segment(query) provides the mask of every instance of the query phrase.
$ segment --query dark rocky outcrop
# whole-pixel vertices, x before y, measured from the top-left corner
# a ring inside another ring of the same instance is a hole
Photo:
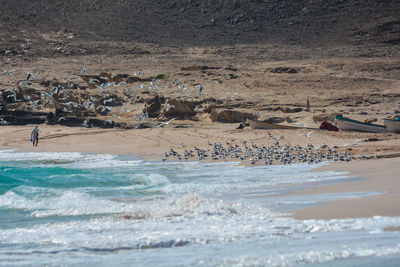
[[[158,117],[161,111],[162,104],[165,102],[165,98],[164,97],[157,94],[153,94],[152,97],[148,98],[145,101],[144,99],[145,104],[145,108],[144,109],[147,113],[150,118],[153,118]]]
[[[283,112],[284,113],[293,113],[302,112],[303,110],[303,109],[299,107],[297,108],[281,107],[279,107],[275,110],[279,110]]]
[[[257,116],[251,112],[247,111],[239,110],[226,109],[220,108],[216,108],[218,109],[213,109],[210,115],[211,119],[214,122],[229,123],[237,123],[246,121],[248,119],[254,120],[257,119]]]
[[[166,105],[169,105],[169,109],[163,112],[162,115],[165,117],[184,118],[189,119],[196,114],[195,109],[195,108],[198,103],[199,102],[194,102],[185,100],[173,99],[169,99],[166,101]]]
[[[268,70],[272,73],[285,73],[294,74],[298,72],[298,70],[294,68],[286,67],[279,67],[271,69]]]

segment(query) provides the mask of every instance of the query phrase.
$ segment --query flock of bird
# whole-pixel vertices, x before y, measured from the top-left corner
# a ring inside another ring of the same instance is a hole
[[[180,153],[172,148],[163,154],[162,161],[171,160],[205,160],[209,159],[214,161],[221,160],[233,160],[248,161],[250,165],[268,164],[282,164],[305,163],[311,164],[326,161],[351,161],[353,157],[349,152],[340,153],[335,150],[337,147],[331,148],[325,144],[319,147],[309,144],[304,147],[297,145],[293,146],[280,144],[279,139],[274,137],[268,132],[269,137],[273,140],[273,144],[268,146],[264,145],[258,145],[253,142],[243,141],[240,146],[231,139],[224,146],[220,143],[214,143],[208,142],[209,147],[205,149],[195,147],[192,149],[185,149]],[[185,148],[184,143],[181,147]]]
[[[304,147],[297,145],[293,146],[281,144],[279,138],[274,138],[269,131],[268,136],[272,141],[272,145],[258,145],[253,142],[242,141],[239,146],[232,138],[224,144],[208,142],[209,147],[205,149],[195,147],[192,149],[185,149],[181,152],[177,152],[172,148],[163,154],[162,161],[171,160],[226,160],[230,159],[244,161],[248,161],[251,165],[268,164],[318,163],[324,161],[330,160],[337,161],[351,161],[353,157],[349,152],[340,153],[335,150],[337,147],[330,148],[327,144],[317,147],[310,144]],[[42,93],[41,95],[45,101],[44,105],[45,107],[54,100],[54,96],[57,95],[57,99],[67,101],[70,95],[64,91],[64,86],[60,85],[56,85],[47,93]],[[98,95],[101,96],[110,91],[112,87],[117,87],[127,82],[121,82],[117,84],[114,82],[101,83],[98,79],[90,78],[88,84],[95,84],[96,88],[100,90]],[[96,107],[103,113],[111,112],[113,98],[103,99],[103,104]],[[157,79],[153,79],[148,88],[143,84],[138,85],[138,89],[157,90],[161,88],[161,81]],[[149,116],[147,112],[141,107],[132,117],[139,122],[145,121]],[[172,80],[172,84],[178,87],[178,93],[184,93],[187,89],[187,84],[176,77]],[[25,81],[19,85],[28,88],[30,80],[38,81],[38,77],[31,73],[26,73]],[[70,101],[61,103],[60,104],[64,105],[63,112],[71,112],[71,107],[79,107],[78,103]],[[9,92],[6,98],[10,98],[15,102],[22,101],[22,99],[17,99],[17,91],[12,89],[8,89],[3,92]],[[90,101],[84,101],[83,104],[88,110],[94,108],[94,104],[97,100],[95,96],[90,96]],[[30,96],[23,95],[23,100],[28,102],[32,105],[37,106],[40,100],[36,100],[32,101]],[[205,89],[201,84],[196,85],[200,97]],[[7,76],[13,75],[15,71],[14,69],[4,70]],[[124,91],[126,95],[131,95],[132,89],[127,87]],[[113,125],[113,120],[104,120],[104,125]],[[91,127],[86,119],[81,125],[85,127]],[[164,110],[166,113],[171,108],[171,104],[167,104]],[[68,81],[67,88],[70,89],[75,85]],[[144,72],[136,72],[135,75],[139,77],[143,76]],[[82,75],[87,75],[87,70],[83,69],[80,73]],[[0,124],[10,124],[2,118]],[[58,121],[66,120],[66,117],[60,117]],[[132,111],[125,109],[125,113]],[[120,117],[114,114],[115,119]],[[163,125],[169,124],[173,119]],[[101,78],[107,80],[106,76]],[[183,149],[186,146],[182,144]]]
[[[59,85],[52,86],[52,89],[47,93],[42,93],[41,95],[44,100],[44,107],[45,107],[54,102],[54,96],[57,95],[59,100],[66,100],[69,98],[69,94],[63,92],[65,86]],[[111,87],[117,87],[123,84],[128,84],[124,81],[117,84],[114,82],[106,82],[102,83],[99,79],[90,78],[88,83],[95,85],[97,89],[99,89],[98,95],[103,96],[111,91]],[[138,85],[138,89],[158,90],[162,87],[160,79],[153,78],[148,87],[143,84]],[[103,101],[103,105],[99,105],[97,108],[102,114],[106,114],[111,111],[112,107],[108,104],[112,103],[113,99],[108,99]],[[148,118],[148,113],[141,108],[133,116],[134,119],[140,123],[144,121]],[[177,78],[172,80],[173,85],[178,87],[178,92],[182,94],[186,91],[187,87],[186,83]],[[26,73],[25,81],[20,83],[20,87],[24,87],[29,88],[29,83],[32,78],[35,81],[39,80],[37,76],[32,73]],[[58,103],[64,105],[63,112],[72,112],[71,106],[78,107],[78,103],[71,101],[64,103]],[[97,99],[91,95],[91,101],[84,101],[83,106],[88,109],[94,108],[94,103]],[[7,98],[12,98],[13,102],[23,101],[21,99],[17,99],[17,95],[16,91],[12,89],[7,90],[12,93],[7,96]],[[23,100],[28,102],[33,106],[38,106],[40,100],[30,101],[30,96],[23,95]],[[195,86],[197,87],[199,96],[203,94],[205,87],[199,84]],[[5,74],[9,76],[13,75],[15,71],[13,68],[9,70],[4,70]],[[124,91],[127,96],[131,95],[132,89],[127,87]],[[141,71],[135,72],[135,76],[141,77],[145,74]],[[74,87],[74,84],[69,81],[67,83],[67,88],[70,89]],[[82,69],[79,74],[82,75],[87,75],[87,69]],[[171,107],[171,105],[167,105],[165,109],[166,113]],[[100,77],[105,80],[109,79],[106,77]],[[59,96],[63,93],[62,97]],[[125,112],[131,112],[130,110]]]

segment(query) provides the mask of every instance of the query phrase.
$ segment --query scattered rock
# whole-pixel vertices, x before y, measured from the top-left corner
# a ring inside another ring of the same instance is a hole
[[[372,123],[377,121],[377,118],[368,118],[363,121],[366,123]]]
[[[292,123],[293,121],[288,115],[287,118],[286,116],[284,120],[289,123]]]
[[[372,137],[366,139],[363,141],[368,142],[373,142],[380,141],[380,139]]]
[[[249,119],[253,120],[257,118],[257,116],[250,112],[238,110],[226,109],[213,109],[210,115],[211,115],[211,120],[214,122],[231,123],[235,123],[242,122],[248,119]]]
[[[276,67],[278,68],[268,69],[268,70],[273,73],[286,73],[293,74],[298,73],[298,70],[294,68],[286,67]]]
[[[168,111],[163,112],[164,117],[175,117],[186,118],[190,118],[196,114],[194,110],[196,103],[183,100],[183,101],[176,99],[170,99],[166,101],[166,105],[170,104],[169,105],[170,107]]]
[[[328,114],[321,114],[313,116],[313,121],[316,123],[321,122],[325,120],[328,120],[329,116]]]
[[[188,67],[181,67],[181,71],[198,71],[212,69],[220,69],[220,67],[216,67],[202,66],[190,66]]]
[[[328,121],[333,121],[335,116],[340,116],[340,117],[344,114],[340,113],[332,112],[334,113],[328,114],[330,115],[326,114],[321,114],[313,116],[313,121],[317,123],[317,122],[321,122],[325,120]]]
[[[217,105],[217,103],[213,102],[204,102],[206,103],[202,103],[196,106],[194,110],[197,113],[210,113]]]
[[[159,116],[161,109],[162,104],[165,102],[165,98],[161,96],[161,97],[157,94],[156,94],[152,97],[144,100],[145,104],[144,110],[148,113],[149,117],[154,118]]]
[[[299,107],[297,108],[282,107],[278,107],[277,110],[280,110],[284,113],[295,113],[303,111],[303,109]]]

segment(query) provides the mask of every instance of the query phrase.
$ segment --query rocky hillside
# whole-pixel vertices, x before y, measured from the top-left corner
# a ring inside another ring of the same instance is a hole
[[[29,36],[39,33],[50,33],[62,30],[86,40],[134,41],[164,43],[178,45],[216,45],[236,43],[275,43],[319,45],[335,44],[374,43],[400,45],[400,0],[225,0],[104,0],[43,0],[39,1],[23,0],[10,1],[0,0],[0,23],[1,41],[22,30]]]

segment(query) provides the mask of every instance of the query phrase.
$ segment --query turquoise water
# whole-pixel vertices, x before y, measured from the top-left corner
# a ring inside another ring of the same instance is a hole
[[[287,210],[310,206],[337,199],[380,194],[384,192],[361,192],[344,194],[290,197],[283,197],[282,193],[309,186],[311,182],[315,185],[343,182],[350,179],[346,173],[332,172],[308,172],[321,165],[296,164],[289,166],[244,167],[234,163],[162,162],[148,162],[135,158],[110,155],[92,155],[77,153],[26,153],[4,149],[0,154],[0,266],[154,266],[292,266],[302,265],[319,266],[395,266],[400,264],[400,234],[396,232],[384,232],[382,228],[400,225],[400,217],[380,217],[357,219],[300,221],[284,216]]]

